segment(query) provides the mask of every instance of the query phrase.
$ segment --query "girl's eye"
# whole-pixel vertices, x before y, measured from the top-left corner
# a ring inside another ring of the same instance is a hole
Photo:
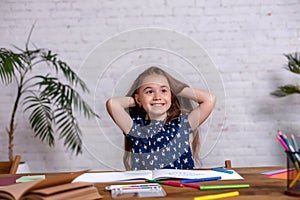
[[[162,91],[160,92],[165,93],[169,91],[166,89],[162,89]]]
[[[152,94],[154,92],[152,90],[148,90],[147,89],[146,94]]]

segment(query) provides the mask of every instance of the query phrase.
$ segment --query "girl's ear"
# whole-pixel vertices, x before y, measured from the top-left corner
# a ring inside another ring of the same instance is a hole
[[[138,105],[141,106],[140,99],[138,94],[135,94],[135,100]]]

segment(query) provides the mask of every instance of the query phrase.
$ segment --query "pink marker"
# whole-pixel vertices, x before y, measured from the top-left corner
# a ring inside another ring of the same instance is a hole
[[[281,135],[277,135],[277,138],[282,145],[286,151],[289,151],[289,149],[287,145],[283,139],[281,139],[283,138],[279,136]]]
[[[174,181],[163,181],[162,184],[167,185],[179,187],[182,187],[183,186],[182,183]]]
[[[183,186],[195,188],[200,189],[200,185],[192,183],[182,183]]]

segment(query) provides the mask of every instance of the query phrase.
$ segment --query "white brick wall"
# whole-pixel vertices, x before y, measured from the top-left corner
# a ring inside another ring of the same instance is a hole
[[[178,32],[194,40],[205,49],[215,64],[223,81],[226,95],[226,118],[220,138],[217,138],[217,132],[207,136],[204,152],[208,152],[211,146],[215,145],[213,149],[203,160],[203,166],[211,166],[222,165],[225,159],[231,159],[234,167],[243,166],[284,165],[285,159],[283,151],[275,136],[278,129],[286,133],[292,133],[300,135],[298,119],[300,112],[299,96],[293,96],[282,99],[273,98],[269,94],[279,85],[287,83],[297,83],[300,78],[282,69],[286,62],[283,54],[293,52],[300,51],[300,2],[296,0],[264,0],[242,1],[216,0],[212,1],[202,0],[185,1],[181,0],[155,0],[151,1],[143,0],[139,1],[123,0],[92,0],[88,1],[72,0],[43,0],[1,0],[0,5],[0,47],[8,47],[12,44],[23,47],[32,24],[37,21],[32,37],[32,42],[38,46],[48,48],[56,52],[77,71],[89,54],[95,47],[109,38],[124,31],[145,27],[157,27]],[[55,148],[50,148],[33,138],[25,115],[19,110],[17,122],[15,154],[21,154],[28,163],[32,171],[47,171],[89,169],[103,169],[122,168],[121,156],[122,136],[120,132],[109,119],[100,121],[103,133],[99,129],[98,123],[94,121],[89,122],[83,121],[83,133],[88,136],[86,143],[90,152],[85,151],[83,155],[76,157],[65,151],[61,141],[57,143]],[[14,95],[14,88],[1,85],[0,112],[0,156],[2,160],[7,159],[7,137],[5,133]],[[106,85],[101,94],[97,94],[96,111],[105,117],[103,100],[114,88],[114,83],[121,75],[118,69],[111,71],[110,77],[104,80]],[[197,79],[190,70],[180,70],[193,82]],[[93,96],[87,97],[94,103]],[[138,58],[138,53],[131,57]],[[126,64],[126,59],[119,63]]]

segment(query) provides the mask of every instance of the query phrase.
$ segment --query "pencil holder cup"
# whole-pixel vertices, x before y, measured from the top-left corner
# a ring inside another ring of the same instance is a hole
[[[287,159],[287,184],[285,192],[285,194],[295,196],[300,196],[300,161],[300,153],[299,151],[295,152],[290,152],[286,151]]]

